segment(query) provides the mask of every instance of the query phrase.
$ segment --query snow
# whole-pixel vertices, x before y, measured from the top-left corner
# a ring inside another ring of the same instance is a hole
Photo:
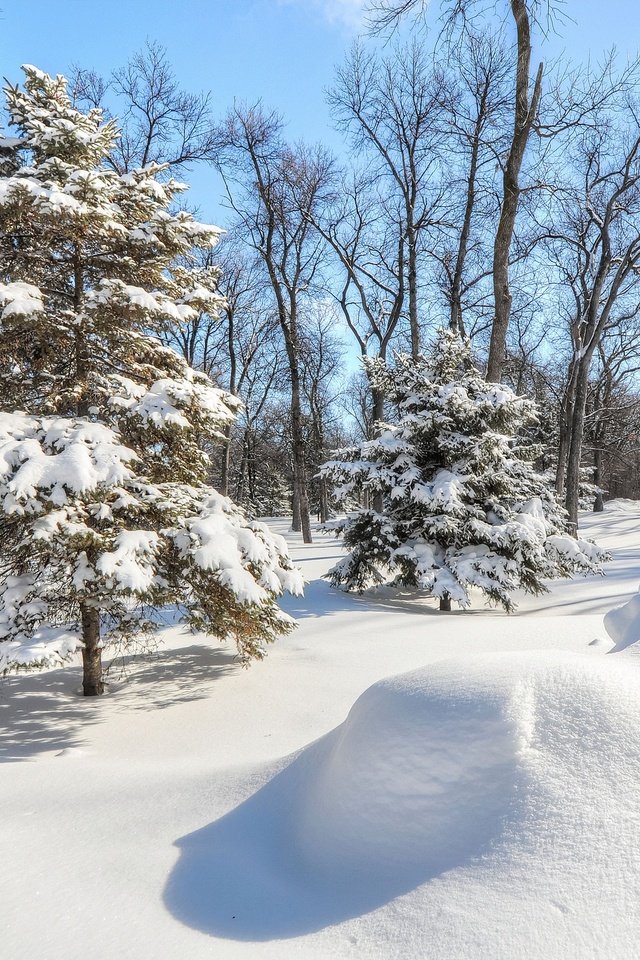
[[[137,458],[135,453],[120,443],[114,431],[104,425],[58,418],[41,418],[18,414],[0,413],[0,495],[4,494],[6,511],[8,498],[15,498],[14,513],[26,509],[20,505],[35,497],[37,489],[48,491],[48,500],[61,506],[67,502],[67,490],[76,494],[94,490],[99,486],[111,486],[120,484],[131,477],[131,471],[124,465]]]
[[[640,649],[640,592],[629,600],[626,604],[609,611],[604,618],[604,622],[607,632],[616,645],[611,652],[617,653],[630,647],[629,652],[639,653]]]
[[[44,309],[41,291],[34,285],[20,281],[6,284],[0,283],[0,305],[5,304],[0,313],[0,319],[5,320],[11,316],[28,316],[35,313],[42,313]]]
[[[161,957],[165,960],[375,960],[632,960],[640,937],[640,841],[638,828],[640,663],[627,649],[613,655],[602,616],[637,596],[640,573],[640,504],[613,501],[602,514],[585,516],[581,532],[613,551],[607,575],[554,583],[545,597],[521,597],[516,616],[483,608],[477,595],[471,613],[438,614],[435,603],[389,587],[363,599],[334,590],[322,576],[342,553],[332,536],[305,547],[290,534],[292,552],[309,582],[304,595],[283,602],[300,627],[271,647],[268,658],[243,671],[227,645],[216,649],[167,622],[162,651],[150,659],[132,658],[128,681],[111,674],[109,695],[96,702],[78,697],[79,673],[73,669],[7,678],[0,686],[0,760],[4,760],[0,895],[3,951],[14,960]]]
[[[109,404],[112,408],[124,411],[131,416],[139,417],[145,422],[149,422],[158,427],[169,425],[186,428],[190,426],[190,421],[182,411],[196,407],[215,421],[218,427],[233,420],[232,408],[239,406],[236,400],[228,393],[212,386],[209,380],[197,375],[187,367],[181,380],[164,378],[153,383],[148,390],[128,378],[120,376],[114,378],[114,389],[122,391],[110,397]]]
[[[114,550],[101,554],[96,563],[97,570],[108,577],[112,577],[119,589],[142,593],[150,590],[156,575],[154,563],[156,550],[161,539],[155,532],[142,530],[122,530],[114,539]]]

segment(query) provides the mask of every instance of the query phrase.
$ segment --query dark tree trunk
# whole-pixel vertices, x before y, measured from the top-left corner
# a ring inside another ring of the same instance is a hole
[[[588,388],[588,377],[590,357],[584,356],[581,361],[578,368],[571,426],[571,435],[567,461],[565,505],[569,516],[569,528],[572,535],[577,536],[578,520],[580,470]]]
[[[594,467],[593,480],[596,486],[600,489],[602,480],[602,449],[600,445],[600,438],[596,437],[596,447],[594,455]],[[604,500],[602,490],[598,489],[595,496],[593,512],[603,512],[604,508]]]
[[[450,595],[446,594],[440,598],[439,605],[439,610],[442,612],[451,612],[451,600]]]
[[[242,454],[236,487],[236,494],[235,501],[241,505],[244,505],[246,498],[246,483],[247,479],[248,463],[250,440],[250,427],[246,425],[243,436]]]
[[[460,337],[465,337],[465,330],[462,309],[462,285],[465,262],[467,255],[472,220],[475,204],[476,181],[482,126],[484,118],[488,89],[485,85],[482,101],[474,127],[466,194],[465,212],[459,239],[455,268],[450,291],[450,329]]]
[[[541,91],[543,66],[539,65],[532,93],[529,99],[529,71],[531,55],[530,24],[526,0],[511,0],[511,8],[517,31],[517,56],[514,129],[512,140],[503,175],[503,194],[499,222],[494,244],[493,271],[493,284],[495,315],[492,328],[487,371],[487,381],[500,382],[505,357],[507,336],[512,300],[509,283],[509,266],[511,246],[519,203],[520,191],[519,176],[529,135],[537,113]]]
[[[378,424],[382,421],[384,414],[384,394],[379,390],[375,388],[372,388],[372,412],[374,436],[378,436],[380,431]]]
[[[571,431],[575,398],[575,382],[572,375],[571,379],[567,386],[563,398],[560,411],[558,444],[555,488],[558,498],[564,495],[567,460],[571,437]]]
[[[292,510],[292,523],[291,528],[293,532],[301,532],[302,528],[302,524],[300,510],[299,490],[298,487],[297,478],[294,474],[293,485]]]
[[[420,336],[418,312],[417,254],[417,240],[415,227],[409,223],[407,231],[407,243],[408,251],[407,276],[409,299],[409,314],[411,345],[411,355],[414,359],[418,358],[420,351]]]
[[[103,694],[104,689],[100,642],[100,629],[99,610],[84,603],[80,604],[82,628],[83,646],[82,656],[83,662],[83,696],[97,696]]]
[[[322,523],[326,523],[329,518],[329,513],[327,484],[325,479],[321,478],[319,482],[319,518]]]
[[[292,315],[287,324],[285,319],[281,320],[289,364],[291,387],[291,440],[294,480],[294,505],[297,497],[300,527],[304,543],[312,543],[312,538],[306,470],[305,439],[303,425],[301,393],[301,382],[299,366],[299,347],[296,322]],[[291,527],[296,531],[296,526]]]
[[[221,467],[220,492],[225,497],[229,495],[229,479],[230,457],[230,448],[231,426],[229,423],[224,429],[225,442],[222,448]]]
[[[372,388],[373,410],[373,419],[374,435],[378,436],[380,432],[379,423],[382,420],[384,412],[384,394],[379,390]],[[384,509],[384,499],[382,491],[375,493],[372,499],[372,509],[377,513],[382,514]]]
[[[104,691],[100,639],[100,614],[98,608],[90,606],[85,602],[81,602],[80,607],[83,647],[82,651],[83,671],[83,696],[101,696]],[[87,372],[88,360],[86,340],[82,328],[77,328],[75,340],[76,354],[75,360],[77,380],[81,387],[76,406],[77,417],[87,417],[89,413],[89,401],[87,385]],[[74,307],[77,315],[81,312],[83,300],[83,279],[82,258],[80,248],[76,246],[74,254]]]

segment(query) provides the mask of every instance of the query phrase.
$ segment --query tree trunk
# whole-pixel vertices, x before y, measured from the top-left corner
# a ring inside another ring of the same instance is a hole
[[[507,336],[512,300],[509,284],[509,270],[510,252],[520,197],[519,176],[528,139],[538,108],[541,91],[543,66],[539,65],[532,93],[529,99],[529,71],[531,55],[530,26],[526,0],[511,0],[512,13],[517,29],[517,57],[514,130],[512,140],[503,175],[503,194],[499,222],[494,244],[493,271],[493,284],[495,315],[492,327],[486,379],[491,382],[500,382],[505,357]]]
[[[235,499],[238,504],[244,505],[246,500],[246,484],[248,467],[248,463],[250,440],[250,428],[247,424],[243,433],[242,454],[236,487],[236,495]]]
[[[321,523],[326,523],[329,518],[328,496],[327,485],[325,478],[320,478],[319,487],[319,507],[320,505],[319,513]]]
[[[225,497],[229,495],[229,479],[231,426],[229,423],[224,429],[225,442],[222,449],[221,466],[220,493]]]
[[[100,616],[99,609],[88,605],[86,601],[80,601],[80,607],[83,647],[82,651],[83,671],[83,696],[98,696],[104,693],[100,640]],[[82,386],[76,405],[76,413],[78,417],[87,417],[89,413],[89,400],[87,386],[87,346],[83,330],[79,327],[76,331],[75,342],[76,353],[75,360],[77,381]],[[81,252],[77,244],[74,253],[74,306],[77,316],[81,312],[83,300],[83,273]]]
[[[80,604],[82,626],[83,646],[82,654],[83,664],[83,696],[97,696],[103,694],[104,689],[100,642],[100,629],[99,612],[97,608],[88,606],[85,601]]]
[[[281,321],[288,356],[291,386],[291,439],[294,479],[294,504],[297,491],[300,526],[304,543],[312,543],[306,470],[305,442],[302,411],[300,374],[298,362],[298,353],[299,347],[297,335],[297,326],[292,316],[288,325]]]
[[[594,467],[593,480],[596,486],[600,489],[602,480],[602,450],[600,437],[596,437],[596,447],[594,455]],[[598,489],[595,496],[593,512],[603,512],[604,508],[604,502],[602,490]]]
[[[555,489],[558,497],[562,497],[564,493],[568,451],[569,451],[575,390],[573,386],[568,385],[561,406],[559,422],[559,429],[557,459]]]
[[[450,329],[461,338],[465,336],[465,330],[462,311],[462,285],[465,262],[467,255],[472,220],[475,204],[476,181],[481,134],[484,117],[487,90],[485,85],[485,91],[474,127],[466,194],[465,212],[459,239],[455,270],[451,286],[450,297]]]
[[[585,356],[581,361],[578,369],[571,427],[571,435],[567,463],[565,504],[569,517],[569,528],[572,535],[577,536],[579,499],[580,470],[588,388],[588,377],[590,358]]]
[[[417,241],[415,228],[410,222],[407,231],[408,261],[408,270],[409,314],[411,345],[411,355],[413,359],[417,359],[420,352],[420,336],[418,312],[417,256]]]
[[[451,612],[451,600],[450,595],[446,594],[440,598],[439,605],[439,610],[442,612]]]
[[[379,390],[372,388],[373,410],[373,417],[374,435],[377,436],[381,433],[378,424],[382,420],[384,412],[384,394]],[[372,509],[377,513],[382,514],[384,509],[384,499],[383,492],[379,491],[374,494],[372,498]]]
[[[292,509],[292,521],[291,530],[294,532],[301,532],[302,528],[300,509],[299,491],[298,488],[297,478],[294,473],[293,484]]]

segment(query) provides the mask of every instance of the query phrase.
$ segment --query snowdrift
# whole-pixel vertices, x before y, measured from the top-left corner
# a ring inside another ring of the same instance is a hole
[[[610,611],[604,616],[604,625],[607,632],[615,644],[610,653],[615,653],[630,648],[629,652],[640,653],[640,602],[640,592],[625,604]]]
[[[438,916],[431,956],[458,956],[470,937],[480,937],[483,951],[465,956],[520,957],[513,944],[527,945],[526,957],[573,957],[579,942],[589,957],[591,945],[609,944],[608,956],[620,956],[640,933],[637,904],[640,893],[640,837],[637,829],[640,774],[640,667],[626,659],[538,651],[526,654],[494,654],[439,664],[374,684],[358,699],[341,726],[300,753],[262,789],[226,817],[180,840],[181,856],[164,893],[167,906],[181,921],[210,934],[242,940],[267,940],[301,935],[371,911],[414,890],[428,931],[431,917]]]

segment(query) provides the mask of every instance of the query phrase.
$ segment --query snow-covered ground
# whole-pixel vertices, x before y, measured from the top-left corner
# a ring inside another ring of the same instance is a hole
[[[604,624],[602,615],[632,598],[640,580],[640,504],[616,500],[602,515],[586,516],[581,530],[614,552],[607,576],[556,584],[548,596],[524,599],[511,617],[485,609],[440,615],[432,603],[389,591],[366,600],[336,592],[320,577],[341,553],[329,536],[307,547],[291,536],[292,551],[310,582],[303,597],[285,602],[300,627],[246,671],[236,664],[231,648],[212,647],[170,626],[157,656],[133,662],[128,682],[114,681],[109,695],[96,702],[78,697],[79,674],[74,668],[12,678],[0,684],[0,955],[17,960],[175,960],[316,960],[360,958],[416,960],[630,960],[637,955],[640,925],[640,657],[633,655],[633,605]]]

